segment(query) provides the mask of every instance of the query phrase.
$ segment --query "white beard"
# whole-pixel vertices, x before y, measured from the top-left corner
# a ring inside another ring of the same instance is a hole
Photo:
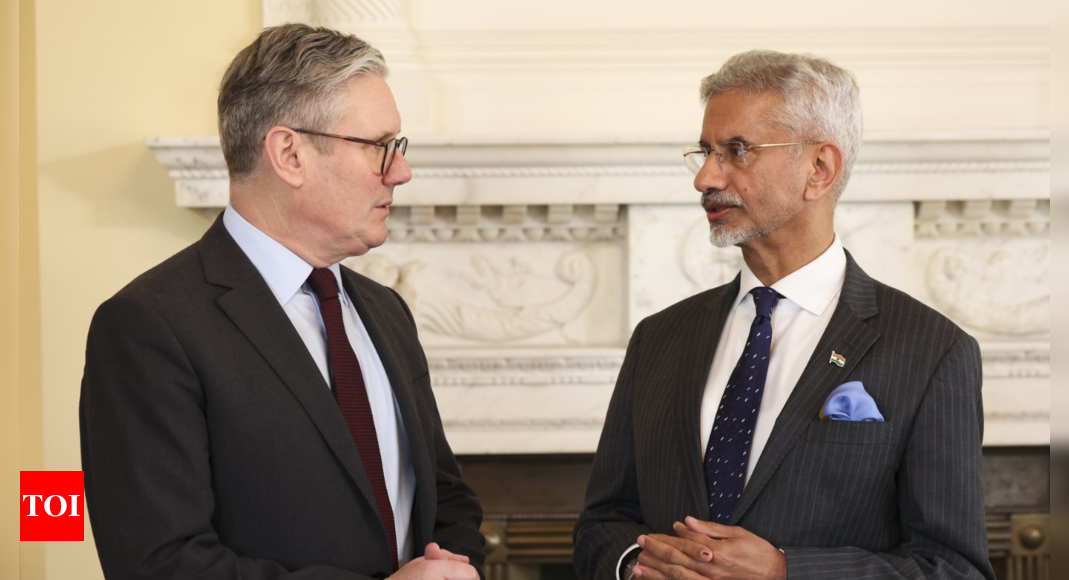
[[[710,232],[709,239],[713,246],[721,248],[741,245],[777,230],[800,213],[802,208],[792,209],[789,204],[785,204],[771,221],[763,227],[757,227],[750,229],[741,229],[731,230],[724,224],[710,224]]]
[[[709,239],[711,244],[719,248],[724,248],[732,246],[736,246],[747,242],[764,233],[755,230],[745,231],[727,231],[722,224],[715,225],[710,223],[710,228]]]

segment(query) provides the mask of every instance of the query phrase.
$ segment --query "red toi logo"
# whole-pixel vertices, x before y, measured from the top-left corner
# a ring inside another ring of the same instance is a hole
[[[20,541],[84,541],[84,502],[83,471],[20,471],[20,484],[21,509],[20,518]]]

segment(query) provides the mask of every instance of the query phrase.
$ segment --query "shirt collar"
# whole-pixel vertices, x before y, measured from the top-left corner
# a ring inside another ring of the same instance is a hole
[[[223,222],[228,232],[257,269],[280,305],[285,306],[306,282],[312,271],[313,267],[287,248],[261,231],[242,217],[229,203],[224,211]],[[340,269],[339,263],[329,267],[334,275],[344,303],[347,299],[347,294],[341,290]]]
[[[773,289],[811,314],[818,316],[822,314],[840,292],[845,279],[846,257],[840,238],[837,233],[830,247],[814,260],[773,284]],[[735,303],[736,308],[747,297],[752,289],[764,286],[744,261],[740,277],[740,290]]]

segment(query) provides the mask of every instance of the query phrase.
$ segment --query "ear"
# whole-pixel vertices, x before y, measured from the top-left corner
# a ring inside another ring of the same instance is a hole
[[[806,201],[816,201],[822,199],[831,192],[842,171],[843,165],[843,154],[839,146],[831,142],[821,142],[815,157],[811,159],[804,197]]]
[[[298,189],[304,184],[308,161],[309,143],[305,140],[299,138],[295,131],[283,126],[275,126],[268,130],[264,142],[264,152],[270,166],[277,177],[292,188]]]

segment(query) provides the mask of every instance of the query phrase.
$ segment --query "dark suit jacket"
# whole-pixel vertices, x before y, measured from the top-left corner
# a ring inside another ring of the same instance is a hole
[[[226,231],[220,219],[194,244],[135,280],[98,309],[90,327],[80,405],[82,458],[88,510],[103,570],[107,578],[310,578],[355,579],[387,575],[392,571],[388,542],[367,475],[341,413],[307,348],[257,270]],[[354,302],[387,372],[409,437],[416,481],[412,526],[416,555],[431,541],[470,558],[477,568],[483,563],[480,504],[462,478],[444,434],[430,385],[427,364],[407,305],[392,291],[342,267],[344,287]]]
[[[981,366],[977,342],[944,317],[901,292],[868,278],[848,254],[845,282],[833,317],[779,417],[730,522],[751,531],[785,552],[789,578],[994,578],[988,559],[980,474],[982,429]],[[701,400],[717,343],[740,284],[736,281],[687,299],[642,321],[634,331],[610,405],[589,484],[585,510],[575,528],[575,564],[581,579],[613,579],[618,558],[641,533],[673,534],[672,524],[689,516],[709,520],[701,453],[700,414]],[[821,420],[818,414],[827,396],[838,384],[861,380],[885,417],[884,424]],[[833,350],[847,358],[844,369],[828,362]]]

